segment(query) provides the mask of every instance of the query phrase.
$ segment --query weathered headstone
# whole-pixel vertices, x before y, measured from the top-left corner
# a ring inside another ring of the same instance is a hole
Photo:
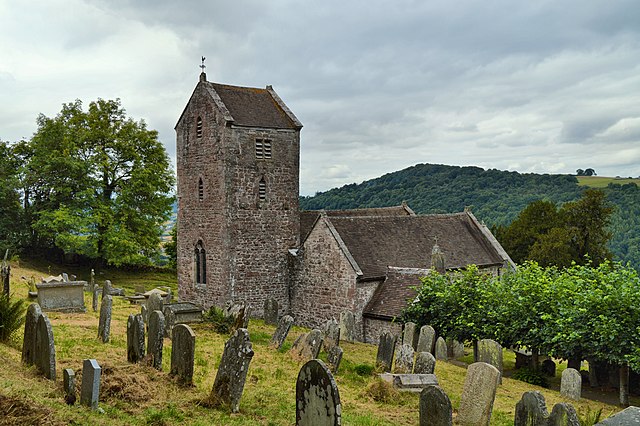
[[[147,314],[150,315],[152,312],[157,311],[163,312],[164,305],[163,301],[161,297],[158,293],[151,293],[145,304],[147,310]],[[148,322],[148,315],[147,320]]]
[[[562,403],[554,406],[551,416],[548,412],[544,396],[538,391],[529,391],[524,393],[521,399],[516,406],[514,426],[581,426],[574,408],[571,405]]]
[[[498,369],[491,365],[483,362],[477,362],[470,365],[467,370],[459,407],[457,420],[459,424],[471,426],[488,426],[490,421],[494,401],[500,376]]]
[[[76,400],[75,375],[75,373],[73,369],[68,368],[63,370],[63,384],[65,395],[65,402],[69,405],[75,404]]]
[[[294,321],[293,317],[286,315],[279,319],[278,325],[272,337],[270,344],[271,348],[280,349],[285,340]]]
[[[5,253],[5,256],[0,267],[0,277],[3,284],[3,294],[10,296],[10,271],[11,267],[7,259],[9,251],[8,248]]]
[[[355,317],[353,313],[349,311],[343,311],[340,316],[340,335],[343,340],[347,342],[355,342],[357,339],[356,329],[355,322]]]
[[[478,351],[477,362],[484,362],[492,365],[497,368],[500,373],[500,383],[502,383],[503,367],[503,353],[502,348],[500,344],[490,339],[483,339],[478,341],[477,345]]]
[[[323,339],[323,335],[321,331],[317,329],[313,329],[313,330],[297,339],[291,349],[291,352],[294,356],[303,360],[308,360],[317,358],[322,346]]]
[[[304,364],[299,373],[296,384],[296,426],[337,426],[341,425],[341,406],[339,392],[335,381],[329,369],[328,369],[321,360],[313,359]]]
[[[579,418],[575,409],[571,404],[563,403],[558,403],[553,407],[552,412],[545,426],[580,426]]]
[[[94,312],[96,312],[98,308],[98,294],[100,290],[99,286],[95,285],[92,288],[92,308]]]
[[[150,312],[145,304],[141,305],[141,315],[145,324],[148,324],[149,312]]]
[[[85,281],[75,281],[71,282],[57,281],[52,281],[47,283],[42,283],[36,284],[38,303],[43,311],[78,312],[86,312],[84,297],[84,291]]]
[[[448,358],[452,359],[456,359],[464,356],[464,344],[456,340],[450,339],[446,339],[447,347]]]
[[[343,353],[343,349],[339,346],[334,346],[327,351],[327,362],[329,367],[331,371],[335,374],[337,373],[342,359]]]
[[[452,426],[452,407],[450,399],[440,387],[431,385],[424,388],[421,393],[419,406],[420,412],[420,426]]]
[[[404,374],[408,374],[413,371],[414,351],[411,345],[404,343],[398,349],[396,356],[394,368],[394,373]]]
[[[105,343],[109,342],[110,334],[110,328],[112,312],[112,297],[108,295],[102,298],[100,309],[99,325],[98,330],[98,337]]]
[[[567,398],[578,400],[580,399],[581,395],[582,378],[579,371],[575,369],[571,368],[567,368],[562,372],[561,379],[561,384],[560,391],[561,395]]]
[[[419,352],[416,358],[413,373],[416,374],[433,374],[435,369],[436,360],[434,356],[429,352]]]
[[[148,353],[152,358],[152,363],[153,367],[159,370],[162,370],[162,362],[163,344],[165,323],[164,316],[161,311],[156,311],[149,313],[148,336],[148,340],[147,349]]]
[[[263,316],[265,324],[276,325],[278,321],[279,308],[277,300],[271,298],[267,298],[264,303],[264,311]]]
[[[417,352],[425,352],[434,353],[435,337],[435,330],[429,325],[421,326],[419,335],[418,342],[416,349]]]
[[[192,383],[194,368],[195,344],[195,334],[191,328],[185,324],[177,324],[172,331],[172,341],[171,364],[170,374],[177,376],[179,383],[186,385],[191,385]]]
[[[214,405],[224,405],[229,407],[233,413],[238,412],[239,408],[239,402],[242,395],[250,362],[254,354],[250,340],[248,331],[243,328],[239,328],[234,334],[225,344],[224,350],[211,393],[210,397]]]
[[[250,306],[245,304],[244,302],[236,303],[229,301],[223,311],[224,316],[228,318],[232,318],[232,331],[240,328],[247,328],[249,320],[250,312]]]
[[[108,295],[111,295],[112,285],[110,280],[105,280],[104,284],[102,288],[102,292],[101,296],[102,300]]]
[[[376,359],[376,367],[384,372],[390,372],[392,366],[397,337],[389,332],[384,332],[380,337],[379,341],[377,354]]]
[[[425,387],[438,384],[437,377],[433,374],[390,374],[387,373],[380,375],[380,378],[386,381],[390,379],[394,387],[402,391],[417,392],[421,392]]]
[[[44,376],[49,379],[55,381],[56,377],[56,361],[54,340],[53,331],[49,319],[46,314],[42,314],[38,318],[36,333],[35,365]]]
[[[443,337],[439,337],[436,341],[435,348],[435,356],[436,360],[446,360],[448,359],[447,354],[447,347],[446,342]]]
[[[340,340],[340,330],[339,323],[334,319],[329,319],[325,325],[323,341],[323,346],[324,350],[328,353],[333,347],[339,346]]]
[[[127,323],[127,360],[131,363],[138,363],[145,357],[145,329],[143,320],[140,314],[135,315],[130,314]]]
[[[546,376],[553,377],[555,377],[556,373],[556,365],[554,361],[550,359],[546,359],[541,363],[540,372]]]
[[[22,362],[28,365],[32,365],[35,364],[36,354],[36,341],[38,320],[43,314],[38,303],[32,303],[27,309],[25,321],[25,327],[22,352]]]
[[[418,336],[416,332],[416,324],[412,322],[408,322],[404,324],[403,338],[402,343],[409,345],[415,350],[417,346]]]
[[[98,406],[100,387],[101,367],[95,359],[87,359],[83,361],[81,392],[81,404],[88,406],[95,410]]]
[[[596,424],[595,426],[619,426],[640,425],[640,408],[635,406],[630,406],[610,417]]]

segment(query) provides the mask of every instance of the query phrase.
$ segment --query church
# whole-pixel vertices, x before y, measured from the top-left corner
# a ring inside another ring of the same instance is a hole
[[[291,314],[298,326],[319,327],[332,318],[338,319],[347,310],[355,316],[357,340],[376,343],[381,332],[400,328],[393,320],[416,293],[412,288],[433,268],[443,271],[455,270],[474,264],[496,275],[514,263],[487,228],[468,211],[441,215],[417,215],[405,204],[393,207],[330,211],[299,211],[300,133],[303,125],[271,87],[257,88],[233,86],[209,82],[204,71],[176,125],[178,217],[177,261],[179,298],[207,308],[213,305],[223,307],[230,300],[251,305],[252,314],[261,318],[265,299],[277,299],[281,315]]]

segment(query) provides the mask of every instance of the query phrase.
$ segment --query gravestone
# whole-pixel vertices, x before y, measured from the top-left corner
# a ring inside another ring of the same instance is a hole
[[[40,372],[48,379],[55,381],[56,377],[56,362],[54,340],[52,328],[49,320],[45,313],[38,317],[36,333],[35,365]]]
[[[296,426],[337,426],[341,425],[341,406],[339,392],[335,381],[330,371],[322,361],[314,359],[304,364],[299,372],[296,384]]]
[[[294,356],[303,360],[308,360],[317,358],[322,346],[323,339],[323,335],[321,331],[317,329],[314,329],[306,334],[300,336],[293,345],[291,349],[291,352]]]
[[[250,312],[250,306],[243,303],[236,303],[229,301],[223,311],[224,316],[228,318],[232,318],[232,331],[240,328],[247,328],[249,320]]]
[[[22,352],[22,362],[27,365],[31,365],[35,364],[36,354],[36,340],[38,319],[43,315],[39,305],[36,303],[32,303],[28,308],[26,313],[25,324]]]
[[[100,312],[98,332],[98,337],[105,343],[109,342],[110,334],[110,327],[112,312],[112,297],[109,295],[103,297],[100,308]]]
[[[163,301],[161,297],[158,293],[151,293],[145,304],[147,311],[147,316],[146,320],[148,321],[148,317],[152,312],[157,311],[164,312],[164,305]]]
[[[327,355],[327,362],[330,369],[334,374],[337,374],[342,358],[343,354],[343,349],[339,346],[334,346],[328,350]]]
[[[145,324],[148,324],[149,312],[150,312],[145,304],[141,305],[141,315]]]
[[[239,411],[239,402],[242,395],[250,362],[254,354],[250,340],[248,331],[243,328],[236,330],[233,336],[226,342],[221,360],[210,396],[214,405],[223,405],[229,407],[234,414]]]
[[[636,425],[640,425],[640,408],[635,406],[630,406],[610,417],[596,424],[595,426],[621,426]]]
[[[418,342],[416,349],[417,352],[425,352],[434,353],[435,337],[435,330],[429,325],[421,326],[419,335]]]
[[[145,357],[145,329],[143,320],[141,314],[134,315],[130,313],[127,324],[127,360],[131,363],[138,363]]]
[[[88,406],[95,410],[98,406],[100,386],[101,368],[97,361],[94,359],[87,359],[83,361],[81,392],[81,404]]]
[[[84,301],[84,291],[85,281],[75,281],[71,282],[57,281],[52,281],[47,283],[42,283],[36,284],[38,303],[43,311],[78,312],[86,312]]]
[[[488,426],[490,421],[493,405],[500,376],[498,369],[491,365],[483,362],[477,362],[470,365],[467,370],[459,407],[457,420],[461,425],[470,426]]]
[[[397,352],[395,362],[394,369],[394,373],[405,374],[410,374],[413,370],[414,351],[411,345],[404,343],[399,348]]]
[[[436,361],[435,357],[429,352],[419,352],[416,358],[413,373],[416,374],[434,374],[435,367]]]
[[[562,372],[561,379],[561,384],[560,391],[561,395],[567,398],[578,400],[580,399],[581,395],[582,378],[579,371],[575,369],[571,368],[567,368]]]
[[[101,297],[103,301],[107,295],[111,295],[112,286],[110,280],[105,280],[104,284],[102,288],[102,292]]]
[[[161,311],[156,310],[150,313],[149,317],[148,332],[148,340],[147,347],[148,353],[152,358],[152,366],[158,370],[162,370],[162,360],[163,344],[165,323],[164,316]]]
[[[482,339],[477,342],[477,362],[482,362],[490,364],[497,368],[500,373],[500,383],[502,383],[503,367],[503,352],[500,344],[490,339]]]
[[[411,346],[415,350],[417,346],[417,341],[419,336],[416,333],[416,324],[412,322],[408,322],[404,324],[402,344],[406,344]]]
[[[420,414],[419,426],[452,426],[452,407],[450,399],[446,394],[439,386],[432,385],[424,388],[421,392],[419,406]]]
[[[450,339],[446,339],[447,347],[448,358],[452,359],[456,359],[464,356],[464,344],[456,340]]]
[[[272,337],[270,344],[271,348],[280,349],[286,338],[294,321],[293,317],[286,315],[279,319],[278,325]]]
[[[96,312],[98,308],[98,294],[100,290],[99,286],[98,285],[94,285],[92,288],[92,308],[94,312]]]
[[[172,331],[172,343],[171,362],[170,375],[177,376],[179,383],[186,385],[191,385],[192,383],[194,368],[195,344],[195,334],[191,328],[185,324],[177,324]]]
[[[391,371],[394,355],[397,337],[389,332],[384,332],[380,337],[379,341],[377,354],[376,359],[376,367],[384,372],[388,372]]]
[[[550,377],[555,377],[556,373],[556,365],[554,361],[550,359],[545,359],[541,364],[540,372],[544,375]]]
[[[263,316],[265,324],[276,325],[278,322],[278,318],[279,308],[277,300],[271,298],[267,298],[264,303],[264,311]]]
[[[390,374],[386,373],[379,376],[382,380],[389,381],[392,383],[394,387],[402,391],[417,392],[421,392],[426,387],[432,385],[438,385],[437,377],[433,374]]]
[[[516,409],[514,422],[514,426],[580,426],[579,419],[575,410],[570,404],[560,403],[554,406],[550,416],[548,413],[544,396],[538,391],[529,391],[524,393],[521,399],[516,405]]]
[[[355,317],[353,313],[349,311],[343,311],[340,316],[340,335],[343,340],[347,342],[355,342],[357,339],[355,320]]]
[[[76,401],[75,375],[75,373],[73,369],[68,368],[63,370],[63,384],[65,395],[65,402],[69,405],[74,405]]]
[[[5,256],[0,267],[0,278],[3,284],[3,294],[10,296],[10,271],[11,267],[7,259],[9,251],[8,248],[5,253]]]
[[[340,340],[340,330],[339,323],[334,319],[329,319],[325,325],[323,340],[323,346],[324,350],[328,353],[333,347],[339,346]]]
[[[448,359],[447,352],[447,347],[446,342],[443,337],[439,337],[436,341],[435,348],[435,356],[436,360],[446,360]]]

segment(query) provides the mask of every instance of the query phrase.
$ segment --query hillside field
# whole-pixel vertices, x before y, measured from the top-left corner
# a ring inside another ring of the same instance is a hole
[[[633,183],[640,186],[640,178],[613,177],[595,176],[577,176],[578,185],[582,186],[586,186],[594,188],[606,188],[609,184],[622,185],[630,183]]]

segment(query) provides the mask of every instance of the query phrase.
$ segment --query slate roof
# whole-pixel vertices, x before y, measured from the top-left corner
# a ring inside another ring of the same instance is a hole
[[[404,269],[389,267],[387,273],[387,277],[385,281],[379,285],[372,298],[363,311],[364,316],[391,320],[401,315],[402,311],[416,296],[417,292],[412,288],[420,285],[420,278],[428,274],[429,271],[424,269]]]

